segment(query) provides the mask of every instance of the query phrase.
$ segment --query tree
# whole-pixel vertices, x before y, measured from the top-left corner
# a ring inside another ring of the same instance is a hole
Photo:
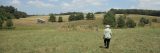
[[[132,19],[128,18],[126,22],[126,26],[129,28],[133,28],[137,25],[136,24]]]
[[[7,28],[10,28],[8,29],[13,28],[13,23],[12,19],[7,19],[6,24]]]
[[[15,12],[14,13],[16,19],[20,19],[21,15],[21,14],[17,11]]]
[[[83,13],[74,13],[76,14],[71,14],[68,19],[68,21],[71,21],[82,20],[84,19],[84,17]]]
[[[76,20],[83,20],[84,18],[84,17],[83,13],[80,13],[76,15]]]
[[[8,14],[6,22],[6,25],[8,29],[12,29],[13,27],[13,23],[12,19],[13,15],[12,14]]]
[[[75,19],[75,14],[71,14],[68,19],[68,21],[74,21]]]
[[[4,28],[3,27],[3,24],[6,19],[6,17],[5,17],[7,13],[5,10],[6,9],[0,8],[0,29]]]
[[[153,21],[151,22],[157,22],[157,18],[155,18],[151,20]]]
[[[105,14],[107,12],[95,12],[95,14]]]
[[[63,21],[62,17],[59,17],[58,22],[63,22]]]
[[[5,13],[1,8],[0,10],[0,29],[2,29],[5,18],[4,17],[4,13]]]
[[[67,12],[65,13],[61,13],[58,15],[68,15],[75,14],[79,14],[83,12]]]
[[[139,22],[139,26],[145,26],[145,24],[149,24],[149,19],[145,19],[147,18],[142,17]]]
[[[103,24],[106,25],[111,25],[111,27],[115,27],[116,23],[115,18],[115,14],[114,13],[110,11],[111,12],[109,12],[104,15]]]
[[[14,15],[16,19],[23,18],[27,17],[27,14],[24,12],[19,11],[15,11],[14,14]]]
[[[134,14],[147,15],[156,16],[160,16],[160,10],[151,10],[139,9],[113,9],[113,8],[109,11],[112,11],[117,14]]]
[[[56,16],[55,18],[54,14],[50,14],[50,17],[48,21],[51,22],[56,22]]]
[[[86,19],[89,20],[94,20],[95,18],[94,14],[93,13],[89,13],[86,15]]]
[[[125,19],[124,21],[125,17],[126,16],[120,16],[117,21],[117,27],[121,28],[125,26]]]
[[[16,17],[24,17],[28,15],[24,12],[18,11],[16,11],[18,10],[11,6],[0,6],[0,29],[4,28],[3,27],[4,22],[6,26],[5,27],[9,29],[15,28],[13,27],[13,23],[12,19]],[[16,14],[15,16],[15,12],[17,12]]]
[[[140,22],[144,22],[142,23],[147,24],[149,23],[149,19],[147,19],[143,17],[140,19]]]
[[[27,13],[19,11],[15,8],[11,6],[0,6],[0,10],[2,10],[3,8],[3,12],[4,11],[11,14],[16,18],[19,19],[19,18],[23,18],[27,17]],[[0,12],[1,12],[2,11],[0,11]]]
[[[3,20],[1,14],[0,16],[0,29],[2,29],[3,25]]]

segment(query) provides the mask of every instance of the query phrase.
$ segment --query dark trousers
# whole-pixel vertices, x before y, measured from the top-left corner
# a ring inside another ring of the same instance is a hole
[[[107,48],[109,48],[110,39],[105,38],[104,41],[104,46]]]

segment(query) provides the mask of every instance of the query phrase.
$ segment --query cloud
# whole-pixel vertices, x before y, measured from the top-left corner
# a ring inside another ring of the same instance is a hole
[[[90,3],[89,4],[97,6],[102,5],[102,2],[105,0],[86,0],[86,3]]]
[[[58,2],[60,0],[48,0],[51,2]]]
[[[40,8],[53,8],[55,6],[53,4],[47,3],[42,2],[44,1],[36,0],[31,0],[26,4],[30,4],[28,5]]]
[[[75,10],[76,12],[76,10],[80,11],[87,10],[88,11],[89,10],[93,11],[94,10],[88,8],[97,7],[97,8],[107,3],[108,0],[73,0],[70,2],[64,2],[61,4],[61,8],[69,11],[69,10],[72,11],[70,10]]]
[[[160,7],[160,0],[139,0],[138,8],[148,9],[159,10],[160,9],[159,5]]]
[[[20,6],[21,2],[18,0],[12,0],[10,3],[10,5],[15,6],[15,7]]]

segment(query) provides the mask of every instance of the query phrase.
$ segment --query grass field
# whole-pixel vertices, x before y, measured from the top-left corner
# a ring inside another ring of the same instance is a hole
[[[134,28],[130,29],[129,28],[121,29],[113,29],[113,35],[111,40],[110,47],[109,49],[102,48],[103,44],[103,38],[102,40],[103,32],[102,17],[104,15],[96,15],[96,20],[94,21],[91,20],[91,21],[82,20],[73,22],[67,22],[67,16],[63,16],[66,18],[62,18],[66,21],[62,23],[53,23],[37,24],[36,22],[36,18],[42,18],[46,20],[48,19],[48,16],[35,16],[27,18],[20,19],[18,20],[14,20],[14,22],[16,29],[12,30],[1,30],[0,33],[0,53],[159,53],[160,51],[160,32],[159,23],[155,23],[155,26],[153,23],[153,26],[149,27],[143,27],[145,28],[139,27]],[[82,25],[98,25],[99,29],[99,31],[97,32],[91,29],[79,28],[77,27]],[[64,27],[69,25],[74,25],[76,29],[77,30],[66,30],[68,29]],[[134,15],[128,15],[131,16],[136,16]]]

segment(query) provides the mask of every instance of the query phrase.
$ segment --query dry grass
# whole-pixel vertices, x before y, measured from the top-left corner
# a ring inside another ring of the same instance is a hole
[[[139,28],[139,27],[131,29],[112,29],[113,33],[113,34],[110,45],[110,49],[105,49],[100,47],[103,46],[103,38],[102,40],[103,32],[103,28],[102,21],[103,15],[100,14],[96,15],[96,20],[84,20],[69,22],[67,22],[68,18],[68,15],[63,16],[66,18],[63,18],[65,22],[59,23],[50,23],[48,22],[44,24],[36,24],[36,18],[42,18],[46,20],[48,20],[48,16],[35,16],[27,18],[17,19],[19,20],[14,20],[15,25],[16,29],[14,30],[4,30],[0,31],[0,53],[159,53],[160,51],[160,27],[159,29],[160,25],[159,23],[153,23],[151,27],[147,26],[149,27]],[[93,26],[97,25],[98,25],[99,29],[99,31],[97,32],[92,29]],[[137,20],[139,19],[138,16],[144,16],[142,15],[138,15],[137,16],[138,17],[133,19]],[[136,15],[127,15],[131,17]]]
[[[160,29],[158,28],[137,28],[133,29],[113,29],[113,35],[111,40],[110,47],[109,49],[101,48],[102,45],[103,47],[103,40],[102,38],[103,34],[103,30],[98,31],[100,32],[90,31],[58,31],[53,29],[45,30],[47,29],[39,30],[14,30],[0,31],[0,53],[159,53],[160,51],[160,38],[159,34]]]

